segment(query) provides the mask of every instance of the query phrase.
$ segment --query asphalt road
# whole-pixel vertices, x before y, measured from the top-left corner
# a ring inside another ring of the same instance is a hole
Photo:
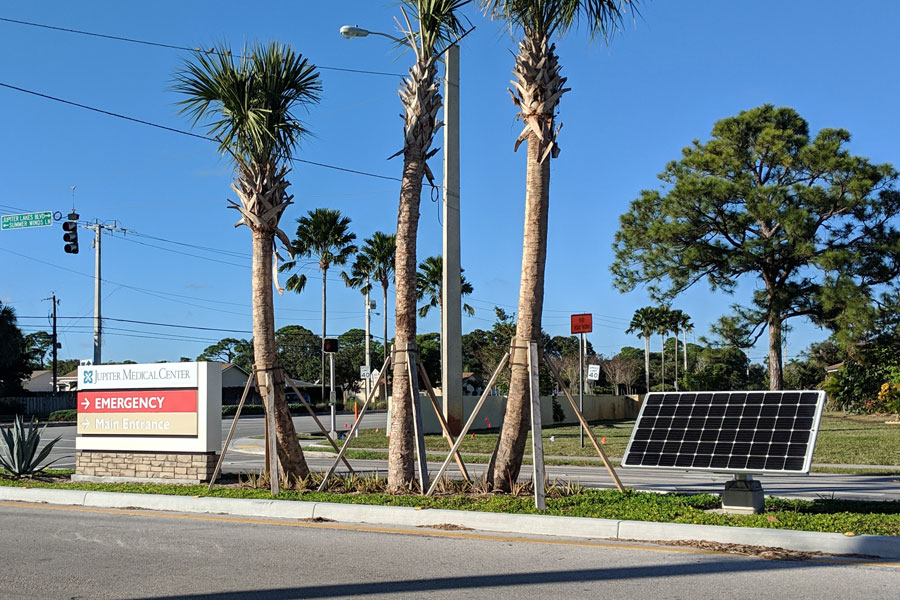
[[[796,497],[812,499],[837,497],[849,499],[880,500],[900,500],[900,476],[846,475],[815,473],[808,476],[784,475],[767,475],[758,477],[766,494],[787,497]],[[730,476],[724,474],[645,469],[618,469],[623,485],[637,489],[660,492],[668,491],[721,493]],[[588,487],[611,488],[615,486],[603,466],[550,466],[546,468],[549,479],[574,480]],[[47,431],[51,438],[61,434],[62,438],[50,458],[62,458],[55,466],[73,468],[75,425],[49,427]],[[263,467],[263,456],[229,451],[223,468],[225,472],[247,473],[260,471]],[[264,422],[262,417],[244,417],[239,421],[234,440],[264,434]],[[351,462],[357,470],[386,473],[386,461],[372,460],[355,460]],[[386,412],[375,412],[364,415],[363,427],[384,429],[386,425]],[[297,432],[315,432],[319,429],[309,415],[293,418]],[[332,463],[334,459],[308,456],[307,460],[313,470],[325,471]],[[337,430],[347,430],[352,423],[352,415],[338,415]],[[473,474],[481,474],[484,465],[466,465]],[[522,480],[530,477],[532,468],[526,464],[522,471]],[[223,423],[223,441],[232,422],[226,419]],[[429,462],[430,473],[435,474],[441,465]],[[458,473],[451,461],[450,474]],[[327,416],[320,417],[327,428]],[[341,464],[337,471],[341,473],[344,469]]]
[[[827,560],[779,561],[674,548],[587,540],[515,537],[428,529],[404,530],[326,523],[263,520],[207,515],[122,511],[1,503],[0,508],[0,599],[55,598],[238,599],[280,600],[290,598],[514,598],[524,600],[555,598],[712,598],[746,594],[761,598],[789,597],[793,600],[833,598],[895,599],[900,588],[900,565]]]

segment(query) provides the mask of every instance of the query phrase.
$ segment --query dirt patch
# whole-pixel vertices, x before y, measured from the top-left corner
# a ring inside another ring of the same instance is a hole
[[[297,519],[300,521],[310,523],[316,523],[337,522],[333,519],[321,517],[313,517],[311,518],[305,518]]]
[[[817,551],[800,551],[790,550],[778,547],[771,547],[741,544],[736,544],[698,540],[616,540],[621,541],[649,543],[660,545],[684,547],[691,547],[709,551],[757,557],[770,560],[801,561],[824,557],[858,558],[863,559],[872,559],[877,557],[871,555],[855,554],[830,554]]]
[[[444,530],[453,531],[474,531],[474,529],[472,528],[450,523],[440,523],[442,524],[424,525],[420,525],[416,527],[423,528],[427,528]]]

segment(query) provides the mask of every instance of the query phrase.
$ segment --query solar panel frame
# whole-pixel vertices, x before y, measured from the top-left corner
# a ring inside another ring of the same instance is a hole
[[[825,392],[820,390],[756,392],[651,392],[645,396],[621,463],[624,468],[658,469],[663,468],[731,474],[796,474],[809,473],[825,401]],[[640,455],[640,462],[636,465],[633,458]]]

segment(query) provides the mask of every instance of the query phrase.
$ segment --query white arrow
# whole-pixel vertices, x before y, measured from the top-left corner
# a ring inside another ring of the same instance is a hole
[[[84,409],[87,409],[90,405],[90,401],[86,398],[82,401],[82,405]]]
[[[86,418],[81,424],[83,427],[85,429],[89,428],[89,422]]]

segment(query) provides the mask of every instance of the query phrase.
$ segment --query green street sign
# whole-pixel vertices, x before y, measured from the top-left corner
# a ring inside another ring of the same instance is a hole
[[[51,211],[42,211],[29,213],[8,215],[3,215],[0,219],[0,230],[11,230],[38,227],[47,227],[52,226],[53,218]]]

